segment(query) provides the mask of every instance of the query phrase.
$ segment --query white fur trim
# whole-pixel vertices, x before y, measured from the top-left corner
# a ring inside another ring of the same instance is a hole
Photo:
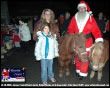
[[[103,42],[103,38],[97,38],[95,41],[96,43],[101,41],[102,42]]]
[[[92,15],[92,11],[89,11],[89,14]]]
[[[81,73],[80,71],[79,75],[82,76],[87,77],[88,74],[86,73]]]
[[[80,70],[76,70],[76,73],[80,73]]]
[[[86,7],[86,11],[87,10],[87,6],[83,3],[80,4],[79,3],[77,8],[80,9],[78,8],[82,6]]]
[[[91,51],[89,50],[93,47],[92,46],[88,48],[86,48],[86,51]]]
[[[77,21],[77,17],[78,13],[75,14],[75,16],[76,22],[79,30],[79,34],[80,33],[83,31],[84,27],[86,24],[88,20],[90,15],[88,14],[90,13],[86,12],[86,18],[85,19],[81,24]]]
[[[81,73],[80,70],[76,70],[76,73],[79,73],[80,76],[83,76],[85,77],[89,74],[85,73]]]

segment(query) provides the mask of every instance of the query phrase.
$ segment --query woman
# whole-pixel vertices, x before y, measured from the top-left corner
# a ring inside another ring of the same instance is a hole
[[[37,41],[37,37],[36,34],[39,30],[40,32],[41,26],[43,23],[48,23],[50,26],[50,30],[52,34],[56,34],[57,38],[60,37],[59,29],[57,23],[56,25],[54,18],[55,20],[55,17],[54,12],[50,9],[44,9],[41,15],[40,21],[39,21],[34,30],[33,34],[33,38],[36,42]]]

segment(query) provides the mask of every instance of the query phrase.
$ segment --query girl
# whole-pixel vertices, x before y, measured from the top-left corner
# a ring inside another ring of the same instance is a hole
[[[47,83],[47,68],[48,70],[48,74],[49,78],[52,82],[56,82],[56,79],[55,81],[53,70],[52,72],[53,58],[54,58],[59,56],[58,51],[58,44],[56,40],[56,35],[51,34],[49,25],[47,23],[43,23],[45,24],[42,24],[41,29],[41,31],[38,31],[37,34],[38,38],[38,42],[36,42],[35,51],[36,60],[41,60],[41,79],[44,85],[48,84]]]

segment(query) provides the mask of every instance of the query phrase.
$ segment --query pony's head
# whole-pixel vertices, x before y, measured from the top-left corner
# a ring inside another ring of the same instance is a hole
[[[91,65],[93,70],[98,70],[101,66],[101,64],[104,64],[99,62],[103,59],[102,56],[104,50],[104,46],[103,43],[94,43],[90,51],[89,57]]]
[[[72,54],[73,52],[75,56],[78,56],[79,60],[83,62],[86,62],[88,60],[88,56],[86,50],[86,38],[84,34],[82,33],[78,34],[73,34],[73,37],[70,44],[71,48],[70,47]]]

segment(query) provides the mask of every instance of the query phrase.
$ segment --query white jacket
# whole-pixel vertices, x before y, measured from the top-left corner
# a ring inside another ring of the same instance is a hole
[[[35,49],[35,53],[34,53],[36,57],[36,60],[47,59],[52,59],[58,56],[59,56],[58,51],[58,41],[57,43],[56,38],[51,38],[53,37],[48,38],[49,42],[49,50],[47,58],[45,58],[45,50],[46,38],[42,35],[41,31],[38,31],[37,34],[39,40],[40,41],[36,42]]]
[[[31,40],[31,36],[29,28],[27,25],[27,23],[22,24],[24,25],[19,26],[19,35],[21,40],[23,41],[27,41]],[[22,36],[23,36],[23,37],[22,38]]]

